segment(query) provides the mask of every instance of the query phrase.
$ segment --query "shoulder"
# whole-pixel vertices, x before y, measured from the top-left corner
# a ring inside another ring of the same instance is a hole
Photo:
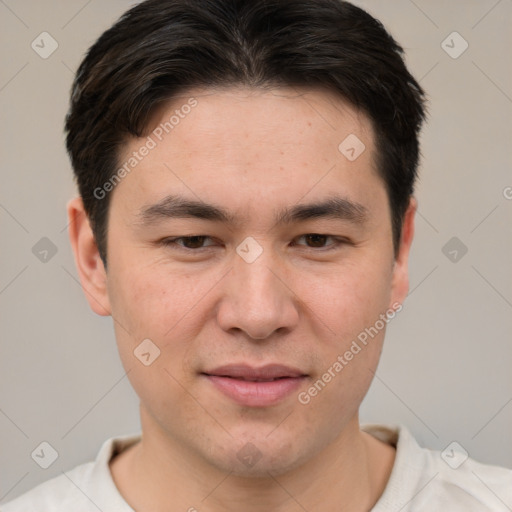
[[[97,456],[95,461],[82,464],[58,476],[40,484],[17,498],[0,506],[0,512],[33,512],[37,511],[52,512],[91,512],[101,510],[115,510],[119,512],[134,512],[124,500],[115,486],[109,467],[109,462],[112,457],[126,449],[140,439],[140,435],[136,434],[107,439],[103,444]]]
[[[417,500],[427,511],[427,497],[435,499],[434,503],[438,503],[441,508],[457,511],[472,512],[491,512],[510,511],[512,506],[512,470],[496,466],[480,463],[469,457],[466,451],[458,451],[456,447],[449,447],[442,452],[417,447],[424,452],[425,464],[424,478],[428,475],[430,489],[425,489],[425,497]]]
[[[93,509],[98,510],[91,503],[80,489],[86,488],[91,475],[94,464],[92,461],[78,466],[71,470],[47,481],[40,484],[24,494],[0,507],[1,512],[29,512],[39,510],[43,510],[46,512],[61,512],[70,507],[77,512],[88,511]]]
[[[372,512],[385,512],[398,508],[403,511],[425,512],[433,510],[450,510],[450,512],[502,512],[510,511],[512,507],[512,470],[505,468],[483,464],[471,459],[460,445],[452,443],[442,452],[420,447],[409,431],[404,427],[388,429],[378,426],[368,426],[363,429],[384,441],[395,442],[397,451],[394,466],[385,490]]]

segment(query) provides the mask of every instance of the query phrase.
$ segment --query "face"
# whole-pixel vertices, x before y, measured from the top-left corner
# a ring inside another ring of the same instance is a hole
[[[368,118],[326,91],[228,89],[204,91],[194,89],[157,113],[149,137],[129,141],[120,157],[121,166],[131,158],[138,159],[112,191],[108,229],[108,265],[104,289],[98,284],[91,305],[99,312],[112,314],[119,351],[130,380],[141,401],[143,428],[183,453],[235,474],[280,474],[320,454],[356,421],[358,408],[370,384],[380,354],[386,323],[395,315],[407,291],[407,256],[412,230],[412,211],[407,214],[403,242],[396,260],[394,256],[389,205],[384,183],[376,172],[373,130]]]

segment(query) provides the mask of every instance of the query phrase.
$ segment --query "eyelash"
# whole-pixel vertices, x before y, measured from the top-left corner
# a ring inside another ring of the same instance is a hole
[[[188,248],[176,242],[196,238],[213,239],[206,235],[190,235],[187,236],[178,237],[161,239],[160,244],[166,247],[176,248],[186,252],[197,252],[210,249],[213,245],[196,248]],[[317,251],[314,252],[326,252],[334,250],[343,245],[350,243],[347,239],[319,233],[307,233],[296,238],[300,239],[309,236],[318,236],[332,239],[335,242],[325,247],[313,247],[303,246],[308,249]]]

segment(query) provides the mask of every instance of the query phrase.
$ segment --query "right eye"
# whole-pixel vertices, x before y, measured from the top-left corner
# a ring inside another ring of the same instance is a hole
[[[189,236],[168,238],[161,240],[161,244],[166,247],[176,247],[181,250],[191,251],[195,251],[199,249],[205,249],[212,246],[214,244],[204,245],[206,240],[211,240],[211,238],[205,235],[193,235]]]

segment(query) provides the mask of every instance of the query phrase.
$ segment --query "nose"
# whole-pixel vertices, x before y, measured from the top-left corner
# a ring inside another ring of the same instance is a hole
[[[256,340],[263,340],[278,332],[283,333],[291,330],[297,325],[299,318],[298,300],[293,291],[292,284],[283,269],[276,264],[272,257],[267,256],[270,250],[266,250],[255,262],[248,263],[237,256],[233,268],[226,277],[224,284],[224,293],[217,314],[218,323],[225,332],[243,331],[250,338]]]

